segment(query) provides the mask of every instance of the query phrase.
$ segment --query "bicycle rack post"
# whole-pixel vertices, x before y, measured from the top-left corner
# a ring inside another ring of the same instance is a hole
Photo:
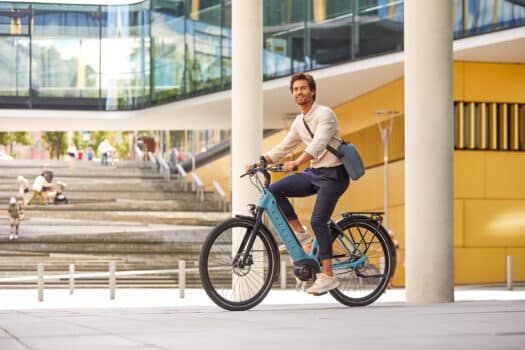
[[[38,301],[43,303],[44,299],[44,264],[42,263],[38,263],[37,266],[37,281],[38,297]]]
[[[179,295],[182,300],[185,296],[185,284],[186,280],[185,271],[185,261],[183,260],[179,260]]]
[[[74,273],[75,275],[75,266],[74,264],[70,264],[69,267],[69,293],[71,296],[74,292],[75,278]]]
[[[512,256],[507,256],[506,259],[506,278],[507,288],[508,290],[512,290],[513,288],[513,261]]]
[[[280,271],[280,275],[281,289],[286,289],[286,283],[287,279],[286,272],[286,259],[284,259],[281,255],[281,263],[280,267],[281,267]]]

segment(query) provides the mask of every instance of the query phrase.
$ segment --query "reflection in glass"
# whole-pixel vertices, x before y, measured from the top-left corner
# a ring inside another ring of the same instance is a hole
[[[153,75],[152,79],[153,95],[153,101],[165,100],[179,96],[184,95],[185,47],[185,21],[184,0],[169,0],[171,1],[154,2],[153,6],[151,27],[152,43],[152,55]]]
[[[123,5],[77,5],[0,2],[0,94],[2,106],[67,107],[109,110],[134,109],[227,88],[231,83],[231,0],[145,0]],[[287,76],[295,72],[326,67],[334,64],[402,50],[403,42],[404,0],[263,0],[263,70],[265,79]],[[454,0],[454,31],[457,38],[525,25],[525,7],[520,0]]]
[[[307,24],[310,43],[310,56],[312,69],[325,67],[331,64],[348,60],[352,58],[352,39],[353,15],[351,10],[353,6],[354,0],[327,0],[325,1],[317,1],[307,2],[313,6],[311,10],[312,15]]]
[[[99,97],[99,64],[100,56],[98,35],[100,26],[97,6],[70,6],[38,5],[34,4],[33,8],[34,12],[34,23],[32,37],[32,97],[95,98]]]
[[[189,20],[187,25],[186,40],[187,51],[186,56],[187,61],[186,66],[186,92],[191,95],[214,90],[221,86],[222,82],[221,75],[222,49],[222,13],[221,0],[210,0],[204,1],[192,0],[188,0],[187,13]]]
[[[358,48],[355,57],[363,57],[397,51],[401,51],[403,46],[403,3],[399,1],[381,0],[361,0],[357,2],[359,6],[356,11],[358,15]]]
[[[30,13],[28,4],[12,3],[14,4],[4,3],[0,3],[0,34],[19,35],[29,35],[29,23]]]
[[[0,96],[29,96],[29,37],[0,37],[0,76],[2,77],[0,80]]]
[[[106,6],[101,14],[105,24],[102,28],[101,53],[101,81],[102,95],[106,100],[105,110],[130,109],[142,107],[149,101],[150,85],[150,50],[149,31],[150,27],[149,6],[149,0],[138,4],[130,5]]]
[[[263,70],[265,78],[269,78],[287,75],[293,72],[302,71],[306,70],[304,44],[305,38],[305,4],[304,0],[291,0],[287,1],[273,0],[265,0],[263,14],[264,35]]]

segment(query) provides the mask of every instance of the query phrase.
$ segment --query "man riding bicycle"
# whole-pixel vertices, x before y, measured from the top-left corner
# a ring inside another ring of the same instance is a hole
[[[338,287],[339,283],[332,270],[332,242],[328,226],[329,221],[339,198],[346,190],[349,184],[349,177],[338,157],[326,149],[327,144],[337,149],[341,141],[338,123],[335,113],[328,107],[315,103],[316,95],[316,84],[314,79],[310,74],[298,73],[291,77],[290,89],[296,103],[301,108],[301,113],[297,115],[288,133],[278,145],[263,156],[269,164],[277,162],[295,149],[302,143],[306,145],[304,152],[296,159],[284,163],[283,170],[289,172],[298,166],[310,161],[310,167],[305,169],[303,173],[295,173],[271,184],[269,188],[299,241],[304,244],[310,239],[288,199],[292,197],[304,197],[317,194],[314,208],[311,218],[311,225],[319,244],[319,256],[322,266],[322,273],[317,274],[314,284],[306,292],[315,295],[320,295]],[[257,162],[254,166],[261,166],[261,162]],[[246,168],[254,167],[250,165]]]

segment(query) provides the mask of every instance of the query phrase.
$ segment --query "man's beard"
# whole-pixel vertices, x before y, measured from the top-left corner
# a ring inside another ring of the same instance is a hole
[[[302,106],[308,104],[311,100],[311,99],[305,96],[301,97],[296,98],[296,102],[297,104]],[[303,99],[301,103],[300,98],[302,98]]]

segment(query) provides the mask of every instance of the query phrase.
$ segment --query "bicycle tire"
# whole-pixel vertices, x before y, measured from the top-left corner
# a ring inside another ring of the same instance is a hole
[[[366,306],[377,300],[385,290],[391,277],[391,269],[394,263],[393,258],[392,245],[386,231],[380,229],[375,222],[368,220],[343,218],[336,224],[342,229],[342,234],[334,235],[333,246],[333,262],[334,272],[338,279],[340,284],[338,288],[330,291],[331,295],[342,304],[349,306]],[[360,251],[368,258],[362,265],[353,269],[345,268],[343,264],[361,257]],[[355,243],[359,250],[355,250],[350,240]]]
[[[215,227],[207,237],[202,247],[199,263],[199,272],[202,285],[207,294],[214,303],[224,309],[232,311],[243,311],[255,307],[264,299],[270,290],[279,267],[279,257],[275,241],[267,229],[263,225],[258,233],[250,255],[253,264],[242,268],[233,266],[232,239],[234,230],[237,229],[240,238],[249,233],[255,224],[254,220],[250,218],[236,217],[227,220]]]

